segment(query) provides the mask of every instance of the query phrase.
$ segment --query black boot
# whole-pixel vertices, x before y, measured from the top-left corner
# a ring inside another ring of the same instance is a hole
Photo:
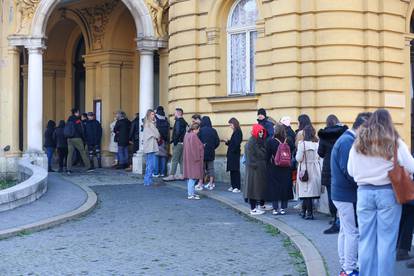
[[[49,167],[48,165],[48,172],[55,172],[50,165]]]
[[[322,233],[327,234],[334,234],[339,233],[339,229],[340,230],[336,223],[333,223],[331,227],[327,229]]]
[[[102,168],[102,162],[101,158],[98,158],[98,168]]]
[[[308,210],[306,213],[305,220],[313,220],[314,219],[313,212],[314,211]]]

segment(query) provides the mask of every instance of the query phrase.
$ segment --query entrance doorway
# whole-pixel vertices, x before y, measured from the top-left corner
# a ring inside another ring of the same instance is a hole
[[[81,113],[86,112],[85,107],[85,90],[86,76],[84,64],[84,56],[86,53],[85,46],[85,42],[83,36],[81,36],[77,45],[74,60],[74,74],[73,72],[74,80],[74,101],[75,107],[80,109]]]

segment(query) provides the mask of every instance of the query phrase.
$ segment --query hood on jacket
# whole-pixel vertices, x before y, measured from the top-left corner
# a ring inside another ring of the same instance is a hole
[[[336,140],[349,128],[345,125],[334,125],[336,126],[326,127],[318,131],[318,136],[320,139],[329,140]]]
[[[211,129],[212,125],[210,118],[208,116],[204,116],[201,121],[201,126],[199,127],[210,127]]]
[[[60,120],[59,123],[58,128],[64,128],[65,126],[65,121],[64,120]]]
[[[54,129],[56,125],[55,121],[51,120],[49,120],[47,124],[47,129]]]
[[[259,132],[263,130],[264,132],[263,140],[264,139],[265,139],[267,135],[267,131],[266,130],[262,125],[258,124],[254,124],[252,128],[252,132],[251,133],[254,138],[257,139],[259,138]]]
[[[160,120],[165,120],[166,119],[165,112],[164,115],[159,114],[155,114],[156,118]]]

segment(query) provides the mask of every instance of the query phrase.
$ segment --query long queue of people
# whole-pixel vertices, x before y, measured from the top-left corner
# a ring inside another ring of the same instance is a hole
[[[395,260],[406,260],[412,258],[409,254],[412,243],[414,220],[414,201],[401,206],[397,201],[388,173],[394,166],[393,159],[398,157],[398,163],[412,175],[414,171],[414,159],[398,133],[387,110],[380,109],[372,113],[366,112],[358,115],[351,129],[341,123],[335,115],[328,116],[325,128],[320,130],[317,134],[308,115],[300,115],[298,119],[299,127],[295,133],[290,125],[290,117],[285,117],[276,122],[267,117],[265,109],[258,110],[258,122],[252,126],[251,135],[245,146],[245,155],[241,158],[241,144],[243,137],[237,118],[230,118],[229,125],[233,130],[230,140],[223,140],[228,147],[227,156],[227,170],[230,171],[231,183],[229,191],[237,193],[241,191],[246,202],[250,204],[250,215],[260,215],[269,210],[275,215],[286,215],[289,200],[293,199],[295,192],[300,201],[302,219],[314,220],[315,202],[326,188],[329,202],[329,210],[332,216],[331,227],[323,233],[327,234],[338,233],[338,249],[339,261],[342,268],[338,275],[344,276],[367,275],[395,275]],[[196,189],[202,189],[199,184],[206,175],[212,174],[206,165],[206,152],[215,148],[216,144],[210,141],[208,147],[201,136],[202,130],[198,121],[193,121],[186,134],[182,133],[180,143],[182,150],[184,174],[188,188],[188,199],[201,199],[196,193]],[[246,168],[245,180],[240,186],[240,157]],[[414,269],[414,262],[408,262],[407,266]],[[173,180],[174,170],[171,176],[165,180]],[[214,189],[209,183],[205,188]],[[272,203],[269,207],[266,202]]]

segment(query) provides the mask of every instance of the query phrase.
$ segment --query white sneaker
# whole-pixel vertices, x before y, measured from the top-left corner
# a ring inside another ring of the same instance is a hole
[[[235,190],[234,188],[232,192],[235,193],[240,193],[241,191],[239,189],[235,188]]]
[[[180,180],[181,181],[185,179],[183,175],[177,175],[179,176],[175,177],[175,180]]]
[[[204,188],[211,191],[212,190],[214,189],[214,185],[212,184],[206,184],[208,185],[204,185]]]
[[[278,215],[280,213],[276,210],[273,210],[272,214],[274,215]]]
[[[259,209],[263,211],[269,211],[273,210],[273,207],[269,205],[262,205],[264,206],[259,206]]]
[[[256,208],[250,211],[250,215],[254,215],[252,216],[257,215],[261,215],[265,213],[265,212],[259,209]]]
[[[188,196],[188,200],[200,200],[200,197],[198,195],[194,195],[192,196]]]
[[[157,178],[161,176],[158,174],[153,174],[152,177]]]
[[[286,213],[285,209],[280,209],[279,213],[282,215],[285,215]]]
[[[233,192],[233,188],[231,186],[228,190],[229,192]]]
[[[165,181],[172,181],[176,180],[174,176],[175,175],[169,175],[169,176],[162,179]]]
[[[203,186],[201,184],[197,184],[195,187],[195,190],[200,191],[204,190],[203,189]]]

